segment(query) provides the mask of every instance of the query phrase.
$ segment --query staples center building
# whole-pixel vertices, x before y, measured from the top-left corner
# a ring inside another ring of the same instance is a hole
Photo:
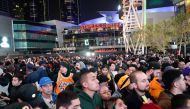
[[[84,51],[84,52],[88,51],[99,52],[113,52],[124,51],[124,46],[122,32],[122,27],[123,21],[119,19],[119,15],[118,15],[117,11],[98,11],[100,12],[98,13],[102,15],[102,17],[83,22],[80,25],[68,28],[65,28],[64,34],[63,36],[64,42],[62,47],[56,49],[54,49],[58,51],[73,52]],[[174,9],[173,5],[168,7],[156,8],[151,9],[147,9],[147,24],[155,24],[165,20],[169,19],[176,14],[174,14]],[[142,12],[143,11],[138,11],[139,16],[141,16]]]

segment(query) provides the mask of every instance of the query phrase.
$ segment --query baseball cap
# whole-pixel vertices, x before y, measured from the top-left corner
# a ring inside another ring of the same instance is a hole
[[[149,62],[148,69],[153,69],[154,70],[162,68],[161,67],[159,63],[155,61],[151,61],[153,62]]]
[[[66,62],[60,62],[60,66],[66,67],[68,70],[70,68],[69,64]]]
[[[47,85],[45,84],[53,83],[53,81],[48,77],[42,77],[39,82],[39,85],[42,86]]]

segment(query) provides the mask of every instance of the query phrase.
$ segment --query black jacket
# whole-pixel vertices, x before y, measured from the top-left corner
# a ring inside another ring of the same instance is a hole
[[[140,109],[143,104],[143,100],[141,96],[139,96],[134,90],[127,96],[126,97],[124,100],[125,103],[128,107],[128,109]],[[148,98],[150,98],[154,103],[155,101],[151,95],[150,97],[150,94],[148,92],[144,95]]]

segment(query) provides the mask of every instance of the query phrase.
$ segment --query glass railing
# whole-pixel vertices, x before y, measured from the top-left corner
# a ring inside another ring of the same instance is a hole
[[[74,44],[72,43],[68,44],[70,43],[64,44],[64,47],[97,47],[110,46],[123,46],[124,44],[122,41],[121,43],[115,42],[109,42],[107,43],[93,44],[89,43],[89,45],[85,45],[84,43],[74,43]]]

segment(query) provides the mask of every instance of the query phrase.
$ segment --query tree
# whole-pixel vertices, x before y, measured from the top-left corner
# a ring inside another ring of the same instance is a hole
[[[132,41],[130,42],[133,42],[135,46],[133,48],[137,49],[137,48],[139,44],[139,35],[143,35],[144,39],[144,44],[146,47],[148,46],[159,51],[164,52],[167,47],[168,47],[169,43],[170,42],[175,41],[178,45],[179,43],[179,54],[181,51],[181,47],[183,43],[184,47],[184,53],[186,56],[186,46],[188,42],[188,35],[190,31],[190,14],[184,13],[180,13],[168,20],[163,21],[158,23],[159,24],[152,25],[148,25],[143,29],[141,29],[137,31],[132,34]]]
[[[186,47],[187,42],[186,38],[187,40],[187,36],[190,31],[190,14],[184,13],[179,13],[179,14],[172,18],[171,20],[172,24],[171,22],[171,26],[173,33],[174,37],[172,38],[176,39],[176,42],[178,42],[180,46],[179,47],[179,55],[181,52],[181,48],[182,44],[184,44],[184,48],[187,48]],[[185,56],[186,54],[186,49],[185,49],[184,52]]]
[[[146,48],[148,46],[151,47],[153,49],[155,49],[162,52],[165,52],[166,47],[168,47],[168,45],[172,38],[171,35],[172,37],[172,30],[170,29],[171,23],[171,21],[167,20],[169,21],[163,21],[157,24],[153,25],[147,25],[146,28],[139,30],[133,33],[133,37],[132,39],[135,44],[138,44],[138,38],[137,40],[138,35],[143,35],[144,37],[143,36],[144,40],[144,44]]]
[[[157,49],[162,52],[165,52],[166,48],[168,47],[169,43],[172,39],[172,31],[170,29],[171,24],[170,26],[170,20],[166,21],[163,21],[155,25],[154,30],[153,36],[152,39],[152,43],[151,45],[152,47]]]

